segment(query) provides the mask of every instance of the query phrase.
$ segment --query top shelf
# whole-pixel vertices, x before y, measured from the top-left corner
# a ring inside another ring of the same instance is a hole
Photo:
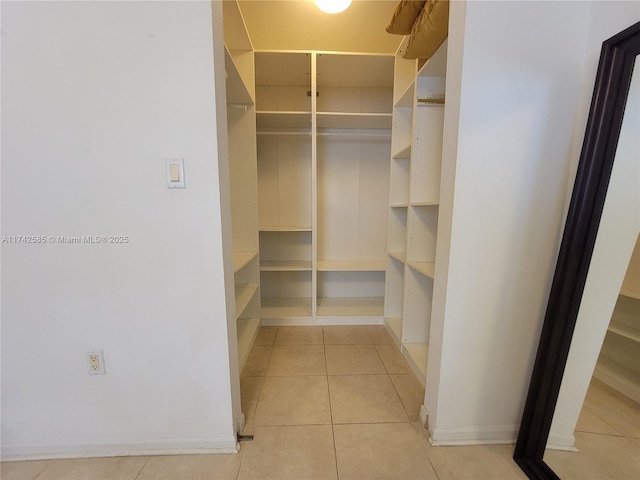
[[[311,83],[311,57],[309,52],[255,52],[256,79],[256,85],[265,86],[305,86],[310,87]]]
[[[255,103],[249,90],[244,82],[240,73],[227,45],[225,45],[225,65],[226,77],[227,103],[233,104],[252,105]]]
[[[253,47],[245,22],[237,1],[223,1],[224,37],[225,43],[230,50],[237,50],[252,51]]]
[[[425,77],[429,76],[444,77],[446,76],[447,59],[447,46],[448,40],[445,40],[435,53],[427,61],[418,71],[418,77]]]
[[[335,87],[382,88],[393,88],[393,73],[394,55],[343,54],[345,53],[319,52],[317,56],[317,87]]]

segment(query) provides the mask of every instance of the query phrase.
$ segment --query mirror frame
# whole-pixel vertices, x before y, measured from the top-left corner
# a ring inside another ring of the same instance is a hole
[[[612,170],[636,56],[640,53],[640,21],[603,42],[585,135],[546,312],[513,458],[531,480],[560,480],[543,458],[583,293]]]

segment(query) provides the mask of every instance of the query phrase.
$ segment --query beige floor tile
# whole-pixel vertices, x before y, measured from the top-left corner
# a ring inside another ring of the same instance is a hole
[[[619,431],[606,422],[596,414],[587,408],[583,408],[580,414],[576,427],[576,431],[614,435],[622,435]]]
[[[514,445],[480,445],[476,446],[431,447],[428,451],[431,462],[440,480],[460,480],[464,479],[475,480],[527,480],[526,476],[512,458]]]
[[[278,327],[260,327],[260,328],[256,337],[254,345],[264,346],[274,345],[276,337],[278,331]]]
[[[401,401],[388,375],[347,375],[343,376],[328,376],[333,424],[349,423],[409,422]]]
[[[377,345],[386,344],[394,344],[393,340],[384,325],[367,325],[366,329],[373,343]]]
[[[327,361],[327,371],[329,375],[362,374],[387,374],[378,354],[373,345],[325,345]]]
[[[591,411],[616,430],[627,437],[640,438],[640,405],[634,402],[625,396],[617,395],[610,395],[599,393],[593,394],[590,391],[585,402],[583,408]]]
[[[636,443],[631,439],[622,437],[579,432],[576,433],[576,446],[583,455],[592,459],[599,465],[605,469],[614,479],[636,479],[640,478],[640,449]]]
[[[254,425],[298,425],[331,424],[331,415],[329,401],[328,385],[326,376],[294,376],[290,377],[266,377],[255,415]]]
[[[151,457],[136,480],[236,480],[243,454],[216,454],[214,455],[189,455],[159,456]]]
[[[285,327],[279,327],[275,341],[275,345],[323,345],[323,340],[322,327],[318,326],[289,326]]]
[[[253,423],[255,412],[259,397],[261,392],[265,377],[243,377],[240,379],[241,393],[242,411],[245,416],[245,423],[249,424]]]
[[[361,325],[353,325],[349,326],[324,326],[324,341],[325,345],[371,345],[372,341],[365,326]]]
[[[254,441],[242,443],[243,459],[237,480],[324,480],[337,479],[336,464],[333,440],[332,429],[330,425],[315,425],[311,426],[287,426],[253,427]]]
[[[571,452],[546,449],[544,456],[544,462],[563,480],[613,480],[612,476],[592,458],[581,452]]]
[[[253,346],[248,356],[244,367],[242,373],[243,376],[264,376],[268,367],[273,348],[270,346]]]
[[[388,374],[406,374],[413,373],[405,359],[395,345],[374,345],[383,363]]]
[[[338,465],[338,471],[340,480],[359,479],[365,480],[386,479],[408,480],[413,479],[438,479],[429,461],[426,450],[422,447],[421,442],[410,424],[404,423],[388,424],[334,425],[336,454]]]
[[[34,480],[50,462],[47,460],[38,460],[36,461],[28,461],[2,462],[0,465],[0,479],[5,480]]]
[[[109,458],[93,458],[53,460],[49,463],[37,478],[39,480],[134,480],[138,475],[147,461],[149,457],[113,457]]]
[[[390,375],[390,378],[401,400],[407,414],[410,420],[415,421],[419,420],[420,410],[424,402],[425,390],[412,373],[407,375]]]
[[[272,355],[267,374],[269,376],[315,375],[326,375],[326,365],[324,347],[321,345],[313,346],[274,346]]]

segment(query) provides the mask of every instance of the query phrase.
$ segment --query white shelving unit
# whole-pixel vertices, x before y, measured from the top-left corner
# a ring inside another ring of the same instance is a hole
[[[394,97],[390,177],[384,323],[423,385],[426,381],[428,350],[435,267],[442,157],[442,147],[444,116],[444,96],[447,48],[445,42],[430,60],[421,64],[416,60],[406,60],[401,57],[406,38],[396,54],[394,70]]]
[[[389,168],[393,91],[393,56],[307,51],[262,51],[256,53],[256,89],[258,156],[258,192],[261,265],[262,324],[381,323],[383,312],[386,258],[386,215]]]
[[[260,326],[260,298],[259,293],[257,192],[256,133],[254,58],[253,48],[237,3],[229,1],[223,3],[223,14],[225,34],[225,57],[229,162],[232,232],[232,252],[235,288],[235,307],[237,331],[239,364],[242,369]]]
[[[594,374],[594,376],[631,399],[640,403],[640,237],[635,246],[617,302],[615,306]]]

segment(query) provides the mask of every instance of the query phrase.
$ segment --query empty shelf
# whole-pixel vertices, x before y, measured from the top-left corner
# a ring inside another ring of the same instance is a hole
[[[312,261],[298,260],[300,261],[264,261],[260,263],[260,271],[308,271],[312,270]]]
[[[260,319],[238,319],[237,324],[238,355],[241,369],[243,367],[247,357],[248,357],[249,351],[260,326]]]
[[[233,260],[234,273],[237,272],[253,260],[257,256],[257,252],[233,252],[232,256]]]
[[[423,274],[433,280],[434,276],[435,262],[416,262],[414,261],[407,264],[416,271]]]
[[[320,271],[384,271],[386,267],[385,260],[317,260],[317,270]]]
[[[235,104],[252,105],[254,102],[250,92],[244,82],[235,63],[226,45],[225,46],[225,68],[226,76],[227,102],[231,104]]]
[[[383,316],[384,297],[323,297],[318,299],[318,316]]]
[[[317,128],[324,128],[360,129],[391,129],[392,117],[391,113],[353,113],[331,112],[317,112]]]
[[[392,154],[392,158],[395,159],[410,159],[411,155],[412,146],[413,145],[409,144],[405,146],[400,148],[399,150]]]
[[[385,320],[389,327],[396,343],[400,344],[402,341],[402,317],[386,317]]]
[[[404,252],[391,252],[391,251],[387,254],[391,257],[404,263],[406,263],[406,253]]]
[[[261,300],[261,314],[262,318],[305,317],[311,317],[311,298],[307,297],[291,297],[285,298],[263,297]]]
[[[273,232],[277,232],[298,231],[302,232],[307,231],[312,231],[311,227],[305,226],[260,226],[258,231]]]
[[[237,284],[235,287],[236,313],[236,318],[240,317],[241,314],[247,306],[255,294],[258,288],[258,283],[250,283],[248,284]]]
[[[405,356],[417,377],[420,382],[424,385],[426,381],[426,377],[428,358],[428,343],[403,343],[402,345]]]
[[[600,356],[594,372],[594,377],[602,381],[637,402],[640,402],[640,374],[639,374],[608,358]]]
[[[609,326],[608,331],[612,332],[616,334],[635,341],[640,343],[640,331],[634,328],[627,325],[622,324],[618,322],[612,321]]]
[[[640,299],[640,293],[638,292],[634,292],[630,290],[621,290],[620,293],[620,295],[636,299]]]
[[[273,128],[311,128],[311,112],[289,111],[260,111],[256,113],[257,130]]]

